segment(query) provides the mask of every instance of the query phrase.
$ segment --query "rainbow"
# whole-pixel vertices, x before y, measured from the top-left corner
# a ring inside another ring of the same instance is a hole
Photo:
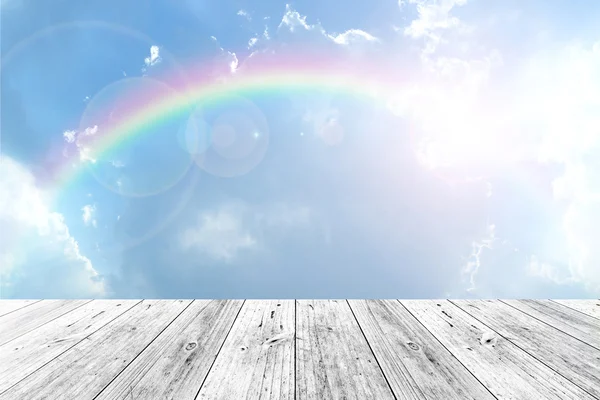
[[[263,54],[249,59],[239,69],[215,76],[215,66],[211,62],[194,65],[172,74],[157,78],[174,89],[171,96],[154,96],[150,93],[136,92],[129,93],[111,106],[120,110],[121,117],[102,126],[94,140],[91,151],[97,155],[101,155],[135,140],[139,140],[151,126],[190,113],[197,104],[213,104],[226,101],[232,96],[250,96],[276,94],[284,92],[299,92],[315,90],[328,90],[357,96],[375,98],[386,98],[402,82],[394,78],[401,75],[372,62],[368,63],[336,59],[322,54],[310,58],[304,55]],[[77,178],[83,170],[78,154],[71,154],[62,162],[50,167],[53,182],[59,187]]]

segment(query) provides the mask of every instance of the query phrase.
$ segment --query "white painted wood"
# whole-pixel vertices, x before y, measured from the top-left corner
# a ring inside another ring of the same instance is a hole
[[[196,300],[117,377],[95,400],[132,399],[164,399],[193,400],[197,394],[225,339],[243,303],[242,300]]]
[[[548,300],[501,300],[504,302],[535,318],[591,345],[600,351],[600,320]]]
[[[0,399],[22,399],[83,400],[92,399],[105,387],[190,304],[191,300],[144,300],[126,313],[127,318],[117,318],[41,368],[0,395]]]
[[[449,399],[493,399],[492,395],[480,384],[466,368],[462,365],[396,300],[348,300],[350,305],[373,351],[376,356],[391,387],[398,399],[427,399],[432,398]]]
[[[0,317],[22,308],[26,307],[42,300],[26,300],[6,299],[2,299],[0,302]]]
[[[485,326],[470,315],[446,300],[402,300],[402,303],[463,365],[499,399],[568,399],[575,400],[594,399],[588,393],[540,362],[530,355]]]
[[[0,346],[47,323],[91,301],[92,300],[43,300],[0,317]]]
[[[494,300],[450,300],[455,304],[491,329],[499,334],[583,389],[595,396],[600,398],[600,351],[554,328],[523,313],[504,303]]]
[[[294,300],[247,300],[244,304],[198,395],[198,399],[294,399]]]
[[[23,335],[0,347],[0,393],[4,391],[75,345],[86,337],[125,312],[135,305],[140,300],[94,300]]]
[[[309,399],[319,400],[340,399],[354,399],[358,400],[371,399],[382,400],[394,398],[390,388],[346,300],[302,300],[297,302],[296,379],[296,398],[300,400]]]
[[[589,315],[596,318],[600,319],[600,300],[596,299],[592,300],[580,300],[574,299],[558,300],[556,299],[552,301],[563,305]]]

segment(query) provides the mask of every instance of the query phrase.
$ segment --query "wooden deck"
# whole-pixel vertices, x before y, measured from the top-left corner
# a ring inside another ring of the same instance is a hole
[[[194,300],[0,300],[0,399],[177,399],[378,399],[600,399],[600,300]]]

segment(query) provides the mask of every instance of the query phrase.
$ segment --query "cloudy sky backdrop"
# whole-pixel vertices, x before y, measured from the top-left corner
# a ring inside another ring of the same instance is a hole
[[[1,0],[0,298],[138,297],[249,298],[283,297],[372,298],[452,297],[591,297],[600,295],[600,31],[600,5],[587,1],[412,0],[308,1],[170,1],[100,0],[74,1]],[[94,150],[95,117],[108,109],[125,119],[127,111],[115,106],[121,98],[147,90],[167,96],[180,89],[172,81],[184,82],[199,65],[209,81],[240,76],[258,60],[292,56],[296,72],[327,56],[339,70],[371,73],[363,78],[386,86],[385,95],[372,97],[322,89],[316,84],[292,91],[249,92],[148,128],[148,132],[105,153]],[[233,165],[202,163],[202,154],[190,150],[202,129],[211,139],[210,145],[227,148],[253,136],[251,155]],[[78,171],[61,180],[51,174],[57,164]],[[234,134],[220,132],[219,126],[234,126]]]

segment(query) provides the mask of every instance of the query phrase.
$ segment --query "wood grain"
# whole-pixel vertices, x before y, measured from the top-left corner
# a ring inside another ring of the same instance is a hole
[[[92,300],[43,300],[0,317],[0,346],[5,344],[75,309],[91,301]]]
[[[19,337],[0,347],[0,377],[0,394],[4,391],[81,341],[87,336],[91,334],[112,320],[124,313],[140,301],[126,300],[117,302],[110,300],[95,300],[53,320],[30,332]]]
[[[498,398],[505,399],[563,399],[582,400],[595,398],[493,331],[462,310],[446,300],[403,300],[402,303],[466,368]]]
[[[294,300],[246,300],[211,370],[198,395],[198,399],[294,399]]]
[[[501,300],[504,302],[535,318],[584,342],[600,350],[600,320],[548,300]]]
[[[583,300],[570,299],[566,300],[552,300],[552,301],[586,314],[593,317],[600,319],[600,300],[597,299],[593,300]]]
[[[136,305],[126,314],[128,318],[117,318],[64,353],[0,395],[0,399],[50,399],[54,400],[65,399],[75,399],[79,400],[92,399],[107,385],[190,304],[190,300],[174,300],[170,301],[152,300],[144,300]]]
[[[462,365],[396,300],[350,300],[348,301],[388,380],[393,391],[398,399],[428,399],[432,398],[455,399],[493,399],[492,395],[480,384],[466,368]]]
[[[96,399],[159,399],[194,400],[228,333],[243,303],[242,300],[196,300],[117,377]]]
[[[591,346],[584,343],[499,301],[485,300],[450,300],[455,304],[487,326],[558,373],[596,397],[600,397],[600,351]]]
[[[377,361],[366,340],[346,300],[302,300],[297,302],[296,394],[298,399],[358,399],[373,399],[382,400],[394,398],[390,388]]]
[[[35,303],[42,300],[21,300],[5,299],[0,301],[0,317],[10,313],[19,309]]]
[[[600,399],[600,318],[594,317],[596,301],[564,300],[489,300],[349,300],[143,300],[49,300],[22,302],[0,300],[0,336],[5,342],[0,348],[0,400],[27,399],[127,400],[154,399],[375,399],[593,399]]]

